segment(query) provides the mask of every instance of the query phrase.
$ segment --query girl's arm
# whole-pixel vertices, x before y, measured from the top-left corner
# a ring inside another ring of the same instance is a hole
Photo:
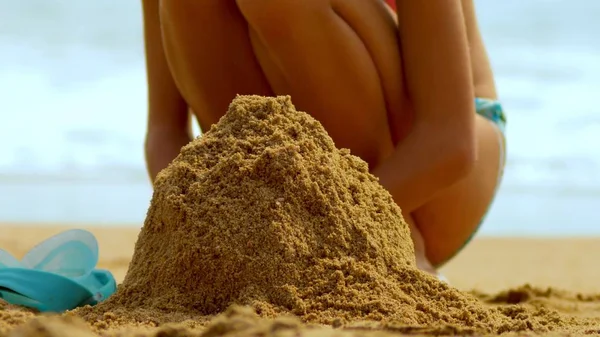
[[[170,72],[163,48],[159,14],[159,0],[142,0],[144,25],[144,39],[145,43],[148,95],[148,120],[145,147],[146,162],[151,181],[153,182],[159,172],[163,169],[179,154],[181,147],[187,144],[192,139],[190,118],[187,104],[178,90]]]
[[[405,213],[409,213],[427,202],[439,191],[453,184],[468,174],[473,166],[476,154],[475,132],[474,128],[475,118],[474,96],[468,45],[465,23],[460,0],[429,0],[425,1],[405,0],[396,0],[402,54],[404,63],[405,79],[409,98],[415,111],[415,119],[412,131],[397,147],[392,156],[385,162],[374,170],[383,186],[387,188]]]

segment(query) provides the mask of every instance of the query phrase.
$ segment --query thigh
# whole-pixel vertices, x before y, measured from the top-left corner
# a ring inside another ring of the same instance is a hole
[[[395,146],[409,132],[412,125],[413,112],[410,105],[405,85],[402,55],[396,14],[383,0],[331,0],[333,10],[346,22],[361,40],[373,61],[377,73],[379,77],[381,89],[384,97],[392,140]]]
[[[424,239],[427,256],[432,265],[437,266],[447,261],[463,247],[478,228],[494,197],[503,165],[504,150],[503,139],[497,127],[488,120],[476,114],[478,150],[478,157],[474,168],[470,174],[464,179],[440,193],[431,201],[412,213],[414,219]]]
[[[249,25],[252,43],[260,64],[276,94],[289,94],[298,109],[306,111],[322,123],[338,147],[349,148],[373,167],[393,151],[393,146],[402,133],[401,129],[406,129],[407,101],[403,85],[402,63],[397,28],[394,18],[382,0],[236,0]]]
[[[199,120],[202,129],[206,130],[224,114],[236,94],[273,95],[269,85],[256,59],[249,40],[247,23],[242,16],[234,0],[178,0],[176,1],[161,1],[161,21],[165,51],[171,71],[179,89]]]

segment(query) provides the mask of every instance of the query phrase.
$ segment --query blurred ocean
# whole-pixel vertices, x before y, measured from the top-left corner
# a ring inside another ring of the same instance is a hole
[[[143,221],[152,194],[145,172],[142,147],[146,118],[146,99],[140,2],[116,0],[90,1],[0,0],[0,222],[89,223],[108,225],[128,223],[139,227]],[[501,190],[480,233],[490,235],[583,235],[600,234],[600,218],[596,212],[600,207],[600,107],[590,103],[600,91],[600,21],[595,19],[600,11],[600,0],[477,0],[480,22],[497,77],[500,94],[508,114],[508,162]]]

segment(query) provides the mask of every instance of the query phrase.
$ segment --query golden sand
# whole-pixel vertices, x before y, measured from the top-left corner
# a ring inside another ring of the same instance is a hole
[[[566,317],[597,319],[600,315],[600,270],[593,267],[600,256],[600,238],[570,238],[548,239],[518,238],[478,238],[442,270],[450,279],[452,286],[466,292],[473,292],[484,301],[497,302],[508,292],[512,293],[513,300],[521,298],[524,302],[519,305],[526,308],[546,308]],[[144,325],[122,324],[100,334],[91,332],[89,324],[80,322],[75,325],[72,318],[56,317],[52,322],[43,317],[40,321],[30,321],[39,315],[25,312],[21,309],[0,305],[0,336],[48,336],[77,337],[100,336],[200,336],[208,331],[203,323],[186,322],[159,326],[151,322]],[[123,280],[140,230],[129,226],[101,227],[82,224],[74,227],[90,230],[98,239],[101,253],[100,268],[110,269],[120,284]],[[20,257],[35,244],[70,227],[51,225],[23,224],[1,224],[0,247],[6,248],[15,255]],[[287,323],[301,326],[301,336],[324,337],[364,333],[366,329],[358,330],[308,327],[293,320],[283,319],[275,330],[283,331]],[[269,330],[269,320],[259,320],[252,330],[237,336],[258,336]],[[587,335],[594,331],[600,331],[599,322],[571,335]],[[227,332],[224,316],[206,336],[216,336],[220,325]],[[367,332],[366,336],[401,336],[402,332]],[[486,303],[493,307],[513,307],[505,303]],[[31,331],[42,324],[50,332]],[[563,335],[559,331],[534,335]],[[244,319],[239,319],[236,330],[244,325]],[[53,336],[52,329],[59,329]],[[524,287],[529,283],[536,287]],[[118,321],[118,317],[113,317],[112,321]]]

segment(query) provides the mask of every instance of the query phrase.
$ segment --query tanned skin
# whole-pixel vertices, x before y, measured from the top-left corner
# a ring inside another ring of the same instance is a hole
[[[382,0],[143,0],[149,96],[149,112],[146,145],[147,165],[151,180],[176,157],[181,147],[190,141],[190,110],[194,113],[202,130],[206,130],[224,114],[236,94],[291,95],[296,108],[309,113],[322,123],[338,147],[347,148],[367,162],[370,168],[401,208],[411,228],[417,264],[421,269],[433,273],[462,247],[477,227],[492,200],[498,180],[503,139],[495,125],[475,113],[474,97],[496,98],[494,78],[477,23],[473,0],[396,0],[398,16]]]

